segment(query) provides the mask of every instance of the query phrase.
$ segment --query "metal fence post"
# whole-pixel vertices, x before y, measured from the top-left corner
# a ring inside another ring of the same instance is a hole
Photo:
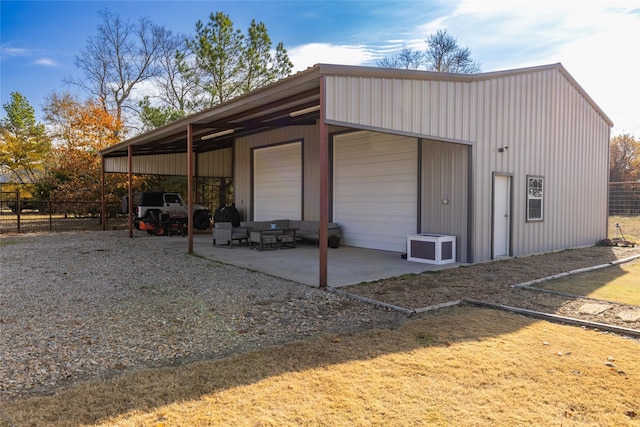
[[[17,225],[17,231],[20,232],[20,225],[21,215],[20,217],[21,209],[21,204],[20,195],[19,191],[16,191],[16,205]]]

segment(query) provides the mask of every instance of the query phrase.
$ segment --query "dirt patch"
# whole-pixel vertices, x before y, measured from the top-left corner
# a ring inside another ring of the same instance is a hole
[[[622,327],[640,330],[640,319],[629,321],[629,317],[618,315],[638,307],[614,302],[606,302],[612,308],[596,313],[585,312],[580,309],[593,300],[584,298],[518,289],[515,285],[575,270],[606,264],[640,254],[640,248],[606,247],[595,246],[532,256],[502,260],[395,278],[341,288],[341,290],[396,306],[414,310],[451,301],[466,299],[504,305]]]

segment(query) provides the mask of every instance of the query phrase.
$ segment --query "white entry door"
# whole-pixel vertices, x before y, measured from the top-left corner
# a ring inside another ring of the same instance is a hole
[[[506,175],[494,175],[493,216],[493,258],[504,257],[510,255],[510,240],[511,218],[511,177]]]

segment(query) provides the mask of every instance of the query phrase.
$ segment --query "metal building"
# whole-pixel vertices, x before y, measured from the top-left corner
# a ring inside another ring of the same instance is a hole
[[[608,150],[612,122],[560,64],[470,75],[320,64],[278,82],[101,151],[106,173],[152,173],[233,178],[236,206],[246,220],[264,220],[280,218],[331,221],[341,224],[343,245],[405,252],[407,234],[434,233],[457,236],[457,261],[472,262],[592,245],[607,234]],[[326,242],[320,246],[320,285],[326,284]]]

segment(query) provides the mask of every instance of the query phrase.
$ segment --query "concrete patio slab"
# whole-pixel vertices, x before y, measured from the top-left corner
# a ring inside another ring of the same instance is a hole
[[[211,234],[195,234],[194,239],[194,253],[206,258],[312,286],[318,286],[319,278],[319,248],[311,244],[299,244],[296,248],[262,251],[252,250],[245,246],[234,245],[233,248],[213,246]],[[408,261],[402,258],[400,253],[342,246],[328,250],[328,287],[339,287],[404,275],[455,267],[463,265],[459,263],[435,265]],[[145,236],[145,238],[156,239],[160,246],[183,252],[187,252],[187,240],[183,237],[170,237]]]

